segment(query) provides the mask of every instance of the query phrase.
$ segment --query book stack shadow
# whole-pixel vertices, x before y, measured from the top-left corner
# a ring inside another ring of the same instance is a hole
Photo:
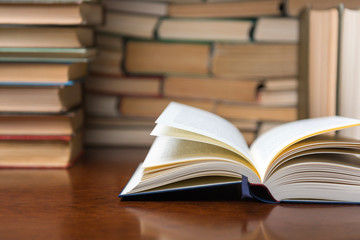
[[[90,66],[91,73],[86,85],[86,107],[87,111],[85,144],[115,146],[121,145],[142,146],[150,146],[154,138],[149,135],[154,125],[154,121],[170,102],[175,101],[216,113],[230,121],[242,131],[249,145],[257,135],[276,125],[297,119],[297,101],[298,16],[285,16],[281,8],[282,0],[216,2],[206,1],[189,1],[180,3],[175,1],[124,1],[104,0],[105,24],[96,28],[96,35],[99,48],[99,56]]]
[[[87,74],[87,62],[94,57],[96,52],[92,26],[102,23],[102,7],[94,1],[66,1],[66,3],[57,1],[15,1],[2,1],[0,5],[0,147],[0,167],[11,168],[15,167],[56,168],[69,167],[82,151],[83,127],[82,86]]]

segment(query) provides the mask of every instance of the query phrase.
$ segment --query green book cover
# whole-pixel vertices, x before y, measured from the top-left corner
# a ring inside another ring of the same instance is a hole
[[[94,48],[0,48],[0,62],[87,62],[92,59],[95,58],[97,50]]]

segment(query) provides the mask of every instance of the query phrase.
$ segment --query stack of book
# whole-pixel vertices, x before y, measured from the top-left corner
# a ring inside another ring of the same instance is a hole
[[[119,101],[123,96],[144,97],[159,97],[159,90],[161,86],[162,77],[157,76],[140,76],[124,74],[122,70],[123,48],[123,41],[122,37],[103,34],[100,31],[97,35],[97,41],[99,53],[97,58],[90,64],[90,74],[85,85],[86,93],[86,108],[87,112],[86,125],[86,141],[87,145],[115,146],[123,145],[132,146],[146,146],[152,144],[153,138],[149,134],[154,125],[154,118],[141,118],[121,115],[119,109]]]
[[[221,1],[217,2],[189,1],[179,3],[171,1],[162,2],[152,1],[126,1],[104,0],[105,16],[105,24],[97,28],[97,36],[100,49],[100,57],[91,64],[91,76],[86,85],[88,118],[86,142],[92,145],[145,144],[150,145],[154,139],[148,136],[153,126],[153,121],[172,100],[217,113],[234,123],[245,135],[248,143],[252,142],[258,130],[259,123],[292,121],[297,119],[297,93],[298,17],[283,17],[282,1],[276,0],[242,1]],[[116,138],[115,132],[119,133]]]
[[[0,167],[66,167],[71,165],[73,161],[82,152],[82,141],[83,111],[81,107],[82,101],[82,82],[87,74],[87,61],[95,55],[93,30],[90,26],[102,23],[102,6],[92,1],[33,1],[19,0],[17,1],[2,1],[0,5],[0,146]]]

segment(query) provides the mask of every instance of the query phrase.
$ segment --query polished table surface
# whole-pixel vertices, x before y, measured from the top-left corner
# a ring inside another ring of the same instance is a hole
[[[138,164],[144,159],[147,149],[137,148],[112,148],[108,149],[87,149],[83,157],[69,170],[0,170],[0,239],[154,239],[197,239],[268,239],[360,239],[360,205],[278,204],[269,204],[247,201],[226,200],[206,201],[195,200],[169,201],[123,201],[117,196],[126,183]]]

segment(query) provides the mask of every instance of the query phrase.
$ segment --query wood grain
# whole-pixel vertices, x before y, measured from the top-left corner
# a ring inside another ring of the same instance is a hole
[[[360,206],[356,205],[279,204],[267,204],[254,202],[230,200],[200,201],[122,201],[117,196],[126,183],[140,161],[144,159],[147,149],[137,148],[129,148],[113,149],[89,149],[80,161],[70,170],[54,170],[4,169],[0,171],[0,239],[164,239],[326,239],[357,239],[360,234]]]

